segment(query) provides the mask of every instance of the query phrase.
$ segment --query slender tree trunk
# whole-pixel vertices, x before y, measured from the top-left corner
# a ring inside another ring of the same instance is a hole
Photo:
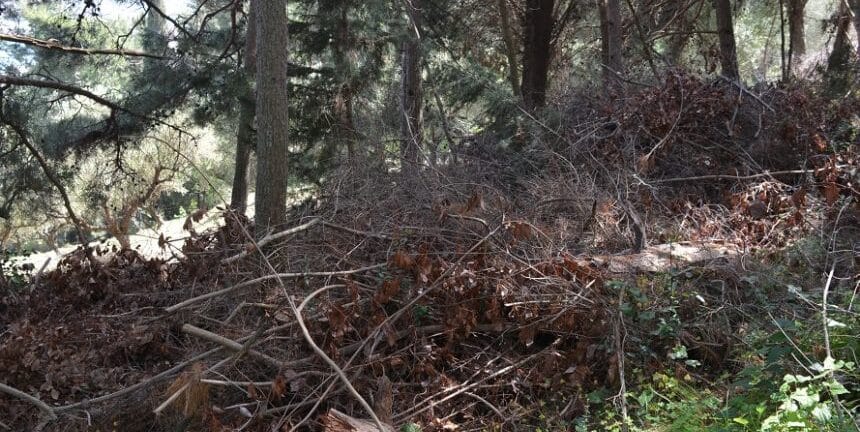
[[[524,31],[521,91],[525,110],[532,111],[545,105],[549,68],[552,56],[552,38],[554,20],[553,13],[555,0],[527,0],[523,26]]]
[[[858,43],[856,49],[857,58],[860,59],[860,0],[849,0],[849,5],[853,16],[853,20],[852,20],[856,35],[858,39]]]
[[[658,27],[662,31],[669,31],[668,44],[665,55],[665,59],[669,65],[674,66],[678,65],[684,52],[694,33],[694,25],[699,20],[706,5],[706,2],[701,0],[694,0],[690,2],[665,2],[661,12],[661,16]]]
[[[257,110],[257,172],[255,206],[256,231],[258,236],[264,235],[269,228],[285,223],[286,213],[286,203],[289,125],[288,120],[287,77],[288,53],[288,23],[286,11],[287,0],[265,0],[257,3],[256,19],[257,33],[257,60],[256,64],[257,86],[256,102]]]
[[[740,76],[738,66],[737,52],[734,32],[731,0],[713,0],[716,18],[720,49],[720,58],[722,74],[731,79],[738,80]]]
[[[511,26],[510,14],[506,0],[497,0],[497,6],[500,19],[500,27],[505,45],[505,51],[508,63],[508,79],[511,85],[514,95],[519,95],[520,89],[519,87],[520,83],[517,60],[517,47],[514,39],[513,30]]]
[[[403,43],[401,69],[401,159],[404,164],[402,170],[406,172],[406,164],[417,165],[423,138],[422,131],[423,127],[422,110],[421,51],[420,41],[421,27],[420,10],[421,6],[419,0],[407,0],[407,10],[410,20],[408,34]]]
[[[602,44],[603,75],[605,87],[609,88],[619,83],[619,78],[623,76],[623,60],[622,56],[623,46],[622,27],[620,5],[620,0],[599,0],[599,8],[601,24]]]
[[[806,53],[805,30],[805,8],[808,0],[788,0],[789,44],[788,66],[789,72],[793,74],[802,64],[803,59]]]
[[[254,146],[253,126],[255,115],[255,99],[252,81],[255,73],[256,59],[256,15],[255,11],[257,0],[251,0],[249,9],[244,50],[244,61],[243,68],[245,87],[238,99],[240,109],[239,122],[237,129],[235,162],[231,198],[231,207],[240,214],[245,214],[247,206],[248,186],[248,175],[250,155]]]
[[[847,90],[851,79],[850,66],[853,49],[849,34],[849,30],[852,23],[851,15],[849,10],[845,3],[840,1],[840,6],[837,13],[836,20],[836,33],[832,50],[828,58],[827,69],[825,73],[825,80],[828,92],[834,95],[842,94]]]
[[[332,46],[335,73],[338,79],[337,89],[331,102],[331,109],[333,120],[333,125],[320,157],[320,162],[325,165],[330,165],[340,153],[343,145],[346,146],[349,159],[354,160],[356,153],[355,145],[357,138],[354,122],[353,105],[355,90],[355,70],[350,60],[354,55],[354,42],[351,32],[349,19],[350,1],[338,0],[330,6],[338,9],[338,16],[336,21]]]
[[[145,44],[148,44],[151,50],[155,41],[162,35],[164,30],[165,20],[163,16],[154,10],[150,9],[147,14],[146,19],[146,36]],[[164,0],[149,0],[149,4],[161,11],[164,11]],[[160,51],[152,51],[156,53]]]

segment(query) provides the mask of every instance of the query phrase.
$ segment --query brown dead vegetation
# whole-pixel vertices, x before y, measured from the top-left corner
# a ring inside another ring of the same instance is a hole
[[[413,177],[345,167],[325,184],[316,205],[296,206],[281,231],[299,227],[258,247],[245,235],[253,230],[247,220],[225,212],[225,226],[214,232],[194,233],[183,243],[184,258],[175,263],[143,259],[132,250],[96,252],[105,263],[96,268],[80,252],[66,257],[57,269],[26,288],[1,287],[0,367],[6,384],[48,404],[58,420],[51,420],[30,401],[0,394],[3,423],[12,429],[149,431],[188,427],[209,430],[331,429],[371,415],[307,342],[292,306],[298,307],[309,336],[337,365],[364,399],[371,399],[382,379],[390,381],[386,423],[419,422],[425,431],[538,425],[541,403],[552,405],[563,419],[583,413],[586,392],[602,388],[617,392],[631,363],[656,371],[676,340],[654,335],[654,328],[625,320],[619,306],[633,302],[614,283],[622,279],[642,290],[653,303],[634,306],[657,311],[666,293],[645,274],[670,273],[676,295],[681,297],[679,337],[704,368],[696,372],[679,367],[678,373],[704,379],[727,368],[748,295],[732,259],[755,248],[785,246],[823,223],[842,223],[858,214],[856,142],[820,125],[838,125],[847,108],[820,100],[806,89],[770,89],[756,93],[722,81],[708,82],[676,72],[661,87],[643,90],[622,101],[589,100],[570,113],[559,132],[540,123],[526,154],[539,166],[524,183],[506,183],[505,172],[523,166],[488,163],[429,169]],[[683,247],[701,246],[716,255],[682,255]],[[650,357],[627,349],[631,340],[649,349]],[[645,243],[640,254],[632,254],[638,235]]]

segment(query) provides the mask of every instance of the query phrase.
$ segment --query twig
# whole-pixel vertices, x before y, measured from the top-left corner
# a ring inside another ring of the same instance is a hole
[[[233,351],[240,352],[246,349],[245,346],[233,340],[189,324],[184,324],[181,328],[183,332],[218,344]],[[283,366],[283,362],[259,351],[247,349],[248,354],[274,367],[279,368]]]
[[[348,232],[355,234],[369,237],[373,237],[385,240],[390,240],[393,238],[391,236],[384,234],[365,231],[358,230],[350,228],[329,222],[323,221],[324,226]]]
[[[618,321],[615,327],[615,338],[620,388],[617,396],[620,400],[620,404],[622,417],[622,431],[628,431],[628,410],[626,400],[626,385],[624,367],[624,341],[626,334],[622,335],[621,329],[624,325],[624,319],[622,310],[622,306],[624,294],[624,289],[619,289],[618,306]]]
[[[534,354],[515,363],[501,369],[479,380],[467,385],[462,386],[457,390],[446,396],[436,401],[432,401],[422,408],[413,407],[395,416],[396,419],[401,420],[408,417],[414,417],[438,405],[470,390],[489,380],[506,373],[522,365],[536,357],[538,354]]]
[[[159,59],[165,59],[165,57],[160,55],[139,51],[120,49],[93,49],[62,45],[54,40],[43,40],[27,36],[4,33],[0,33],[0,40],[10,42],[18,43],[49,50],[61,51],[65,53],[69,53],[85,55],[99,55],[97,54],[111,55],[144,57]]]
[[[165,409],[177,399],[178,399],[181,394],[186,390],[187,390],[191,383],[187,383],[182,386],[176,391],[166,400],[156,408],[152,412],[158,417],[164,409]]]
[[[828,302],[828,296],[835,269],[835,263],[831,268],[823,292],[822,299],[822,308],[823,330],[825,348],[827,357],[832,358],[832,355],[830,341],[828,326],[827,308]]]
[[[339,284],[334,284],[332,285],[328,285],[318,289],[307,296],[298,307],[297,309],[300,313],[310,300],[311,300],[318,295],[328,290],[336,288],[343,288],[347,285]]]
[[[172,313],[188,306],[211,298],[216,297],[250,286],[269,280],[274,279],[280,280],[294,278],[341,276],[355,274],[384,267],[388,264],[383,263],[356,269],[328,272],[281,273],[271,274],[257,278],[226,288],[208,293],[192,298],[186,300],[164,309],[168,313]]]
[[[766,108],[773,113],[776,113],[775,109],[768,104],[764,101],[757,95],[751,92],[747,89],[740,83],[723,75],[719,75],[720,78],[732,84],[738,88],[742,92],[754,98],[758,102]]]
[[[29,402],[38,408],[52,420],[57,420],[56,410],[52,408],[39,399],[5,384],[0,383],[0,392],[5,393],[17,398],[25,400]]]
[[[271,242],[298,232],[306,230],[321,222],[321,219],[315,218],[309,222],[280,232],[269,235],[256,242],[256,246],[249,245],[243,252],[221,260],[221,264],[228,264],[239,260],[250,255],[253,251],[252,247],[261,247]]]
[[[797,169],[799,170],[769,171],[761,173],[744,176],[734,175],[722,175],[724,174],[696,176],[676,178],[662,179],[657,179],[650,181],[653,183],[660,183],[681,182],[705,180],[750,180],[764,177],[768,177],[782,175],[792,175],[805,174],[813,171],[809,169]],[[834,168],[839,169],[849,168],[848,165],[839,165]]]

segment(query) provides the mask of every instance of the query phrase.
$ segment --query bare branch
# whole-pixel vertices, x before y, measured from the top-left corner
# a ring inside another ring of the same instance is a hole
[[[137,57],[144,57],[158,59],[164,59],[167,57],[140,51],[119,49],[81,48],[77,47],[62,45],[55,41],[38,39],[32,37],[20,35],[4,33],[0,33],[0,41],[13,42],[44,49],[82,55],[113,55]]]
[[[2,383],[0,383],[0,392],[2,392],[18,398],[26,400],[37,407],[51,419],[56,419],[56,413],[52,408],[39,399],[35,397]]]
[[[310,277],[344,276],[363,272],[387,266],[387,263],[383,263],[351,270],[324,272],[283,273],[275,273],[256,278],[239,284],[216,291],[210,292],[181,302],[169,307],[165,308],[165,312],[170,313],[174,312],[188,306],[210,298],[217,297],[232,292],[241,288],[247,287],[265,281],[274,279],[277,280]]]
[[[99,104],[116,111],[120,111],[138,115],[121,106],[116,103],[106,99],[87,90],[61,82],[25,78],[6,75],[0,75],[0,84],[45,88],[59,90],[85,97]]]

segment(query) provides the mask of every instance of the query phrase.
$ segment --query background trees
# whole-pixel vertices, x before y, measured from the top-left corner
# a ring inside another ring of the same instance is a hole
[[[752,4],[720,0],[689,0],[681,2],[597,1],[587,7],[563,0],[500,0],[491,4],[469,1],[452,4],[410,1],[401,3],[298,0],[290,6],[290,41],[283,22],[273,24],[277,30],[265,34],[274,47],[260,58],[253,3],[232,1],[180,2],[21,2],[4,9],[3,34],[4,72],[2,76],[6,169],[0,215],[12,214],[19,198],[28,194],[62,194],[56,188],[36,185],[47,170],[55,171],[58,185],[75,190],[83,160],[114,154],[113,169],[122,172],[123,159],[155,128],[172,129],[177,134],[216,143],[218,162],[184,194],[212,197],[223,186],[232,183],[230,205],[244,212],[249,187],[261,193],[257,202],[275,224],[281,221],[286,190],[267,182],[315,184],[346,161],[372,157],[382,162],[399,152],[408,164],[456,160],[456,152],[475,147],[476,137],[494,136],[522,151],[525,113],[536,114],[572,87],[629,80],[652,86],[668,67],[680,67],[704,75],[717,71],[743,82],[781,79],[779,63],[795,72],[795,78],[824,83],[832,94],[844,94],[853,82],[856,58],[852,40],[851,2],[795,0]],[[15,140],[15,127],[24,132],[47,164],[34,164]],[[255,109],[284,97],[291,96],[261,117]],[[266,92],[254,91],[262,73],[269,73]],[[279,68],[289,63],[285,71],[258,71],[257,62]],[[71,198],[68,209],[83,211],[86,205]],[[271,57],[289,51],[287,61]],[[775,22],[781,8],[786,23]]]

